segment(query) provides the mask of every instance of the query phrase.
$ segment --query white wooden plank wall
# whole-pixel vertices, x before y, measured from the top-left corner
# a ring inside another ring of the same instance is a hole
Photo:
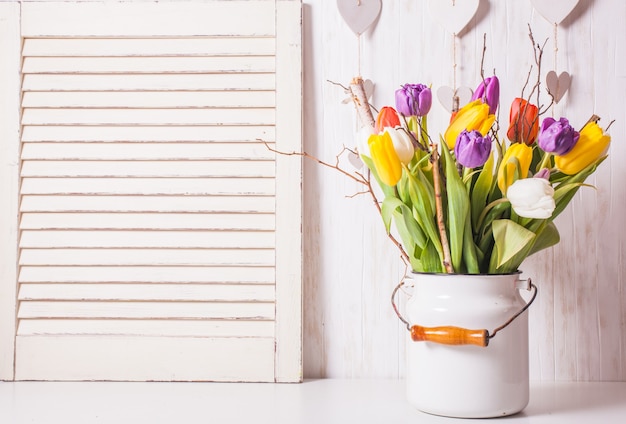
[[[620,0],[582,0],[558,28],[557,72],[568,71],[573,77],[572,88],[552,112],[555,117],[566,116],[579,127],[595,112],[606,126],[613,118],[611,155],[591,181],[598,189],[583,189],[572,202],[572,207],[557,220],[563,241],[556,247],[527,261],[522,268],[540,287],[539,297],[530,314],[531,350],[531,378],[545,380],[626,380],[626,285],[623,211],[626,204],[626,168],[622,163],[626,155],[626,107],[623,100],[626,89],[626,70],[615,69],[626,48],[626,31],[622,30],[626,14],[626,4]],[[305,308],[304,361],[306,377],[402,377],[404,372],[404,333],[389,304],[389,296],[403,271],[393,247],[387,242],[379,219],[367,198],[347,198],[361,189],[339,174],[310,162],[305,163]],[[355,115],[352,106],[340,103],[347,95],[330,81],[346,84],[359,72],[376,84],[372,103],[378,107],[393,103],[393,92],[399,85],[408,82],[432,84],[434,89],[453,84],[452,37],[431,18],[426,1],[386,0],[374,30],[362,35],[360,54],[357,39],[340,17],[334,1],[305,0],[305,150],[331,163],[343,145],[354,146]],[[501,82],[501,121],[506,122],[510,101],[520,93],[532,60],[527,24],[531,25],[537,42],[547,40],[542,73],[555,69],[553,27],[533,9],[530,0],[481,0],[478,12],[457,43],[457,85],[474,88],[478,83],[483,34],[487,34],[486,74],[495,68]],[[448,115],[435,99],[429,121],[429,129],[444,129]]]

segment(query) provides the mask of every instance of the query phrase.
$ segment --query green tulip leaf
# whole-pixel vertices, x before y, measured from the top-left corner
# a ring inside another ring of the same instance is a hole
[[[526,251],[525,257],[531,248],[536,235],[522,226],[508,219],[494,220],[492,224],[494,241],[497,253],[496,262],[496,267],[500,268],[514,257]]]
[[[392,218],[395,219],[396,227],[408,252],[412,252],[413,248],[411,246],[415,245],[422,249],[425,247],[427,240],[422,230],[414,218],[410,208],[399,199],[393,196],[391,197],[386,197],[383,202],[381,208],[381,213],[385,227],[389,234]]]
[[[487,203],[488,196],[492,188],[494,179],[493,168],[494,156],[492,152],[484,165],[474,186],[471,195],[471,205],[472,211],[471,215],[472,221],[472,228],[477,231],[478,220]]]
[[[431,201],[434,197],[434,189],[431,193],[432,188],[421,170],[417,170],[419,179],[412,175],[409,176],[409,191],[413,205],[414,217],[425,234],[434,244],[435,249],[439,254],[441,260],[443,260],[443,250],[435,222],[435,211]]]
[[[371,158],[363,154],[359,156],[366,165],[371,172],[378,184],[381,188],[385,197],[387,197],[395,194],[394,188],[389,186],[382,182],[376,170],[373,162]]]
[[[543,230],[538,233],[535,241],[528,255],[529,256],[542,250],[553,246],[557,244],[560,240],[560,236],[557,228],[553,222],[549,222],[544,228]]]
[[[466,226],[464,234],[463,247],[463,259],[466,267],[465,272],[472,274],[476,274],[480,273],[478,262],[477,253],[477,249],[472,235],[471,224],[471,219],[468,213],[466,217]]]
[[[447,196],[447,202],[449,238],[450,251],[452,266],[455,271],[462,268],[462,260],[464,239],[464,235],[466,224],[466,219],[470,209],[469,195],[457,171],[456,165],[443,141],[442,142],[442,151],[443,165],[445,169]]]
[[[425,248],[422,252],[420,259],[421,264],[422,268],[421,272],[439,273],[443,272],[442,263],[440,259],[439,254],[434,244],[429,240]]]

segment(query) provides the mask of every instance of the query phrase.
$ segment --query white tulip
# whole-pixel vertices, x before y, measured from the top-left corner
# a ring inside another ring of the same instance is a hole
[[[555,208],[554,194],[554,190],[549,181],[543,178],[526,178],[515,181],[507,190],[507,197],[511,204],[513,209],[520,217],[544,219],[550,218]]]
[[[415,153],[412,140],[408,133],[400,127],[394,128],[389,127],[385,127],[385,131],[389,133],[396,153],[400,161],[406,165],[413,159]]]

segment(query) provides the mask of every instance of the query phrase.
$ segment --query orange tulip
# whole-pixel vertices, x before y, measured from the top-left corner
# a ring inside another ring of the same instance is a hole
[[[375,131],[378,135],[383,131],[385,127],[389,127],[394,128],[401,125],[398,115],[395,109],[386,105],[385,107],[382,107],[376,119],[375,126]]]
[[[512,143],[524,143],[531,146],[535,141],[537,137],[539,129],[539,123],[538,110],[537,106],[529,103],[525,100],[520,98],[516,98],[511,105],[510,114],[510,125],[506,135]]]

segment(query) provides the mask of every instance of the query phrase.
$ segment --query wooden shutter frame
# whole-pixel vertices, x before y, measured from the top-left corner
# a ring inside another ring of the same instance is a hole
[[[5,66],[0,67],[0,110],[4,116],[0,123],[0,197],[4,206],[0,210],[0,330],[0,380],[13,380],[15,376],[15,350],[18,256],[19,179],[20,133],[20,96],[21,77],[18,71],[21,61],[21,37],[28,36],[30,20],[20,22],[21,9],[33,6],[27,2],[1,2],[0,15],[6,19],[0,29],[0,54]],[[288,203],[276,209],[276,221],[284,224],[276,233],[276,270],[275,382],[296,382],[302,380],[302,233],[301,225],[302,207],[301,181],[302,177],[302,162],[299,157],[278,155],[276,159],[276,198],[288,199]],[[276,109],[283,111],[276,116],[276,148],[282,151],[299,151],[302,147],[302,88],[301,1],[275,0],[276,20]],[[85,35],[110,35],[116,31],[128,35],[128,28],[135,16],[140,16],[142,3],[124,3],[131,11],[121,19],[117,15],[114,27],[106,26],[107,19],[98,21],[103,25],[85,26]],[[249,20],[251,33],[263,33],[266,29],[257,25],[253,3],[266,3],[270,0],[249,2],[233,1],[223,3],[228,7],[246,7],[247,12],[240,18]],[[204,28],[213,26],[213,31],[227,31],[226,27],[218,20],[212,23],[199,19],[189,24],[192,32],[200,34]],[[47,7],[72,7],[73,2],[38,3]],[[181,7],[202,6],[202,0],[183,3]],[[107,4],[101,3],[102,13],[112,12]],[[52,27],[46,30],[51,36],[56,35]],[[168,26],[157,24],[160,32]],[[163,33],[154,35],[181,35]],[[301,20],[293,19],[298,14]],[[163,19],[172,19],[169,15]]]

